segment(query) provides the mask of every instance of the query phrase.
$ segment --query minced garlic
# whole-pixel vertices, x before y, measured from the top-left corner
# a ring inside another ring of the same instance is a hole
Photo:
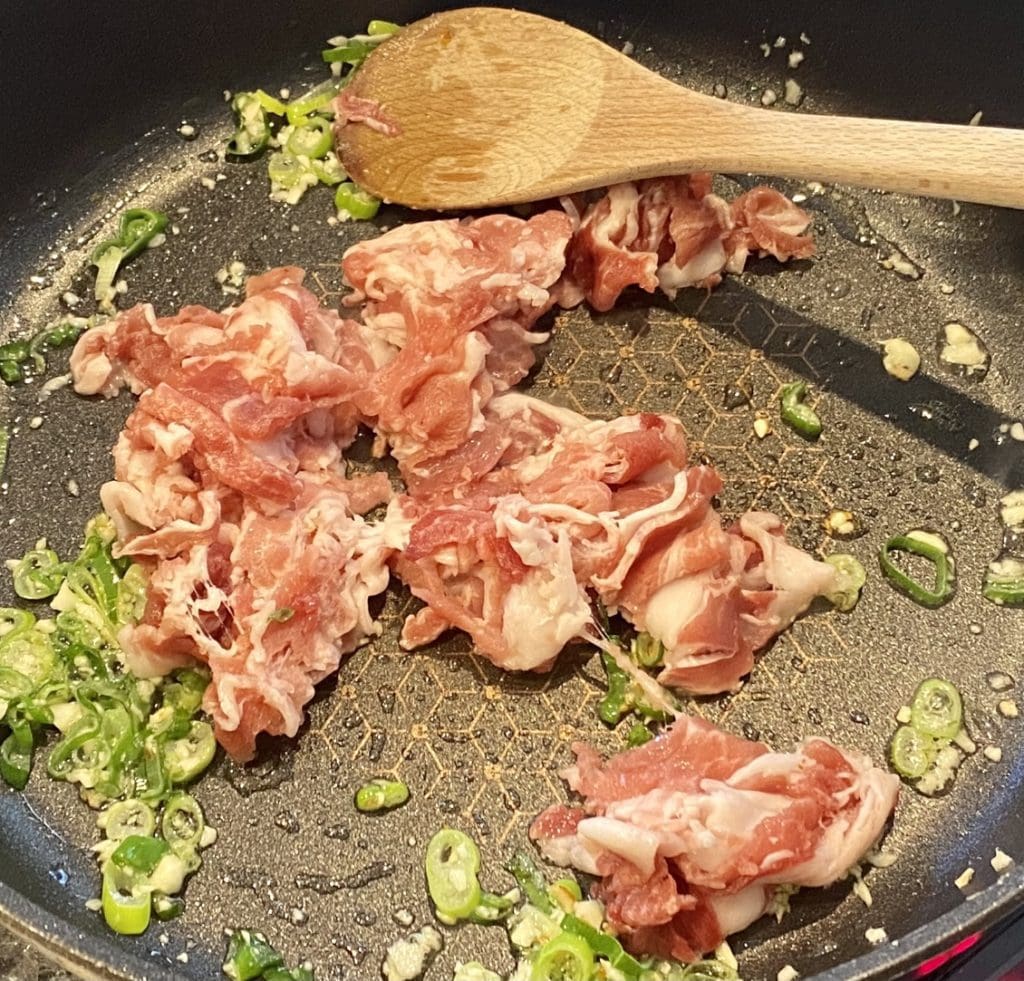
[[[902,381],[908,381],[916,374],[920,366],[921,361],[919,353],[907,340],[898,337],[889,339],[883,342],[883,365],[887,373]]]

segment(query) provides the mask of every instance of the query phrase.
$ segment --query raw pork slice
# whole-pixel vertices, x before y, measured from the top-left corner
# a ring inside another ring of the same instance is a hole
[[[624,289],[635,284],[650,293],[659,288],[672,298],[683,287],[713,287],[721,281],[723,271],[741,273],[750,254],[773,255],[780,261],[808,257],[814,252],[813,239],[805,233],[811,217],[778,191],[761,185],[739,196],[730,204],[711,192],[711,175],[694,174],[616,184],[582,211],[577,200],[563,202],[576,226],[567,254],[566,278],[558,288],[559,301],[570,306],[584,297],[598,311],[610,310]]]
[[[819,595],[834,587],[835,570],[785,542],[782,523],[773,515],[752,511],[729,529],[711,503],[723,484],[714,468],[686,467],[686,447],[680,422],[672,416],[647,413],[596,421],[514,391],[496,397],[487,409],[473,467],[449,466],[439,487],[426,480],[410,486],[411,496],[396,502],[390,518],[412,529],[403,555],[395,560],[396,573],[428,607],[407,621],[402,640],[408,649],[429,642],[450,626],[468,630],[479,650],[503,668],[546,669],[556,653],[546,639],[529,658],[510,654],[505,597],[531,604],[536,623],[545,624],[563,617],[563,601],[538,590],[508,592],[522,570],[509,544],[508,524],[497,516],[512,512],[560,548],[549,569],[551,581],[560,581],[569,597],[573,581],[585,595],[596,594],[610,612],[618,612],[665,645],[661,683],[701,694],[736,689],[753,667],[755,652],[766,645]]]
[[[431,462],[462,447],[485,427],[483,412],[493,395],[520,381],[534,363],[533,347],[548,337],[529,329],[555,302],[550,290],[562,273],[571,230],[568,216],[553,210],[525,220],[503,214],[466,221],[450,220],[410,223],[348,249],[342,262],[345,279],[355,290],[345,301],[351,305],[362,304],[362,321],[377,337],[399,349],[396,358],[375,377],[368,410],[379,436],[386,438],[408,481],[430,472]]]
[[[766,913],[778,886],[825,887],[846,875],[878,840],[896,803],[900,781],[857,752],[843,750],[824,739],[812,738],[790,753],[772,753],[766,745],[730,735],[697,718],[683,717],[652,742],[605,760],[585,743],[573,746],[578,761],[562,774],[571,788],[583,797],[583,806],[555,805],[537,817],[529,832],[549,860],[602,878],[593,890],[606,904],[607,916],[634,952],[692,961]]]
[[[141,622],[125,629],[120,639],[131,667],[140,675],[158,674],[196,658],[209,664],[213,678],[204,700],[221,743],[238,760],[252,757],[257,733],[295,735],[315,684],[336,669],[342,656],[380,630],[368,610],[369,599],[387,587],[391,549],[384,529],[358,516],[392,496],[386,474],[349,478],[342,452],[355,434],[374,375],[395,352],[369,328],[321,307],[302,285],[302,271],[289,266],[249,279],[244,302],[221,313],[189,306],[173,317],[157,318],[149,305],[139,306],[84,334],[71,357],[77,391],[111,396],[125,385],[142,394],[115,447],[115,478],[101,488],[101,501],[118,529],[117,553],[133,557],[149,574],[147,604]]]
[[[768,512],[748,512],[727,530],[712,505],[712,498],[722,487],[720,476],[710,467],[696,467],[687,472],[686,492],[675,508],[657,507],[629,518],[636,526],[611,573],[593,581],[608,610],[622,613],[639,629],[645,631],[665,645],[664,667],[658,679],[662,684],[697,694],[711,694],[737,689],[754,664],[754,653],[792,623],[816,597],[835,588],[835,568],[786,543],[782,521]]]
[[[407,619],[400,640],[407,650],[433,640],[444,630],[455,625],[470,634],[477,649],[498,665],[509,670],[548,670],[566,643],[587,636],[592,620],[589,601],[573,573],[571,542],[562,529],[552,527],[534,513],[529,501],[517,495],[506,495],[487,511],[459,505],[423,510],[410,497],[392,502],[390,519],[409,527],[404,546],[394,563],[397,574],[428,607]]]

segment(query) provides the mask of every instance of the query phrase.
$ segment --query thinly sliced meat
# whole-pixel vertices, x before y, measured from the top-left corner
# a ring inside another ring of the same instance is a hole
[[[407,619],[401,638],[402,647],[410,648],[436,637],[446,624],[469,632],[477,649],[499,666],[512,670],[547,670],[568,641],[585,636],[592,623],[589,601],[574,576],[570,541],[562,532],[552,530],[532,514],[529,501],[513,495],[500,499],[491,510],[477,510],[460,504],[426,511],[409,499],[396,501],[388,513],[391,521],[411,523],[401,555],[395,558],[394,569],[415,595],[428,604],[429,614],[420,612]]]
[[[400,128],[388,115],[380,103],[375,100],[356,96],[347,89],[343,89],[331,104],[334,114],[334,126],[335,140],[344,126],[354,123],[362,123],[377,131],[389,136],[400,133]]]
[[[586,745],[576,745],[577,763],[564,774],[571,788],[583,797],[583,807],[548,809],[534,822],[530,834],[550,859],[602,877],[594,892],[606,903],[607,915],[636,953],[694,960],[765,913],[777,885],[827,886],[847,873],[878,840],[896,803],[900,781],[856,752],[842,750],[822,738],[809,740],[790,753],[773,753],[764,745],[731,736],[698,719],[682,717],[654,741],[606,760]]]
[[[341,261],[359,319],[345,319],[318,304],[297,266],[271,270],[248,281],[244,300],[220,313],[193,305],[162,319],[144,304],[83,335],[71,358],[78,392],[112,395],[125,386],[142,396],[117,446],[115,479],[103,488],[103,502],[119,529],[119,552],[144,563],[152,582],[145,619],[124,639],[133,659],[156,670],[192,655],[212,664],[215,680],[206,700],[225,746],[240,756],[250,754],[258,731],[294,733],[314,684],[374,629],[365,601],[387,581],[386,559],[426,606],[404,625],[403,646],[426,644],[450,627],[465,629],[485,656],[509,670],[545,670],[569,640],[594,637],[589,604],[592,593],[665,643],[662,681],[702,693],[736,688],[760,649],[832,583],[832,570],[784,543],[781,523],[772,515],[750,514],[726,530],[711,503],[721,481],[710,467],[688,468],[682,426],[674,417],[649,413],[596,422],[508,390],[528,373],[545,334],[534,329],[547,310],[585,295],[597,309],[608,309],[629,284],[672,293],[681,286],[711,286],[750,251],[807,255],[806,215],[775,192],[757,188],[729,204],[712,194],[708,174],[620,184],[585,208],[582,197],[527,219],[503,215],[409,224],[351,248]],[[375,453],[390,448],[408,488],[381,523],[365,524],[358,515],[392,497],[387,477],[350,477],[342,454],[362,422],[376,429]],[[388,129],[381,107],[342,95],[337,100],[339,124],[357,120]],[[624,882],[633,874],[621,868],[608,874]],[[700,897],[688,911],[713,908]]]
[[[575,199],[563,202],[574,221],[574,234],[567,253],[566,277],[556,290],[561,303],[570,307],[584,297],[598,311],[610,310],[625,289],[635,285],[650,293],[659,288],[672,298],[683,287],[713,287],[721,281],[723,271],[741,273],[750,253],[771,254],[781,261],[813,254],[813,240],[805,233],[810,217],[776,190],[758,186],[730,203],[711,193],[710,174],[694,174],[687,177],[664,178],[614,185],[580,214],[580,203]]]
[[[362,322],[383,341],[398,349],[395,359],[376,375],[369,399],[363,405],[379,434],[388,440],[407,480],[436,484],[450,471],[437,461],[458,450],[487,426],[484,412],[493,395],[520,380],[534,363],[534,347],[547,336],[530,334],[530,327],[555,303],[550,290],[561,274],[570,230],[568,217],[558,212],[547,212],[525,220],[497,214],[469,221],[432,221],[406,225],[351,248],[341,261],[346,279],[355,288],[347,303],[362,302]]]
[[[734,229],[727,242],[729,257],[726,269],[731,272],[741,272],[750,253],[755,252],[761,255],[771,255],[783,262],[793,258],[806,258],[814,254],[813,237],[805,232],[812,221],[809,214],[776,190],[762,186],[750,190],[732,202],[731,213]]]
[[[636,526],[612,570],[594,581],[606,606],[619,610],[634,624],[660,641],[665,647],[664,669],[659,677],[660,683],[703,695],[736,689],[753,667],[754,655],[810,605],[814,598],[834,588],[835,569],[784,542],[782,522],[772,514],[756,513],[745,514],[734,528],[726,530],[711,501],[722,485],[718,474],[710,468],[697,467],[686,473],[686,493],[675,507],[669,496],[626,519]]]
[[[141,622],[123,630],[120,639],[131,667],[142,675],[160,674],[194,658],[209,664],[213,679],[204,700],[222,746],[239,759],[251,758],[258,733],[295,735],[315,684],[337,668],[340,658],[379,631],[367,603],[387,585],[392,547],[382,525],[366,523],[357,515],[391,499],[391,485],[385,473],[350,477],[341,452],[353,437],[374,377],[395,353],[365,326],[323,308],[302,285],[303,270],[288,266],[249,280],[244,301],[222,313],[188,306],[173,317],[157,318],[149,306],[136,307],[80,339],[72,368],[80,391],[113,395],[125,383],[142,395],[115,447],[115,479],[102,487],[101,498],[118,531],[117,553],[132,556],[148,573],[147,603]]]
[[[650,293],[657,288],[657,251],[648,247],[633,250],[640,233],[639,203],[640,197],[636,184],[627,183],[610,187],[602,199],[588,208],[570,246],[567,269],[569,278],[580,286],[588,302],[598,311],[610,310],[623,290],[632,285],[637,285]]]
[[[480,434],[435,464],[446,468],[441,481],[444,493],[435,491],[436,469],[409,484],[412,499],[423,507],[446,508],[463,523],[461,539],[454,533],[442,549],[457,541],[471,542],[499,509],[525,497],[532,521],[540,523],[552,537],[568,541],[573,578],[583,590],[595,590],[608,609],[620,612],[667,648],[661,682],[705,694],[735,689],[753,666],[755,654],[834,582],[834,569],[785,544],[779,519],[767,514],[747,514],[734,529],[727,529],[712,504],[722,480],[710,466],[685,469],[686,445],[678,419],[646,413],[606,421],[592,420],[514,392],[495,397],[488,408]],[[459,578],[442,590],[438,581],[423,582],[436,572],[399,562],[395,569],[439,617],[425,630],[420,619],[411,619],[404,639],[407,647],[436,634],[438,621],[469,630],[483,651],[506,667],[516,660],[479,626],[485,597],[503,581],[500,569],[469,586]],[[420,563],[426,555],[413,543],[404,556]],[[504,598],[494,598],[485,605],[494,612],[502,608]],[[493,565],[489,554],[478,555],[485,568]]]
[[[200,458],[199,467],[208,470],[216,480],[244,495],[280,504],[288,504],[294,501],[301,489],[301,483],[287,471],[255,456],[229,428],[226,423],[203,405],[166,384],[161,383],[140,399],[139,409],[166,425],[176,423],[189,429],[194,439],[194,451]]]

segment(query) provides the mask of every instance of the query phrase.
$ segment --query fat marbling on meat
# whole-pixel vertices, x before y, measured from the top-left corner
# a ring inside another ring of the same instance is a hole
[[[368,611],[368,600],[387,586],[390,551],[383,527],[364,520],[359,514],[389,499],[392,487],[384,474],[349,478],[342,452],[355,436],[366,379],[394,353],[364,326],[323,308],[302,284],[302,270],[286,267],[249,280],[245,300],[221,313],[192,305],[173,317],[157,318],[149,305],[137,306],[82,336],[71,359],[77,392],[110,396],[126,385],[141,396],[114,449],[115,479],[101,487],[101,501],[118,529],[118,554],[130,556],[148,572],[147,604],[140,622],[125,629],[119,638],[131,667],[140,675],[159,674],[195,658],[208,664],[213,677],[204,700],[221,743],[238,760],[252,757],[258,732],[295,736],[316,683],[336,669],[341,657],[380,630]]]
[[[857,752],[840,749],[824,738],[810,738],[790,753],[771,752],[764,744],[735,737],[697,718],[682,717],[653,741],[604,760],[597,751],[583,743],[573,745],[577,760],[562,776],[583,801],[581,805],[555,805],[537,816],[529,833],[549,860],[601,878],[593,892],[604,901],[608,918],[635,952],[692,961],[716,948],[728,935],[741,931],[767,912],[779,887],[826,887],[849,873],[878,840],[896,803],[900,780]]]

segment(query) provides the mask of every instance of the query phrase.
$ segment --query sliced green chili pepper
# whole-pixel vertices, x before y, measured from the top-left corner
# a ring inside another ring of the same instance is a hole
[[[381,200],[370,194],[351,181],[345,181],[338,185],[335,195],[335,206],[339,216],[359,220],[367,220],[373,218],[377,213],[381,204]]]
[[[321,116],[312,116],[307,119],[295,124],[287,142],[287,148],[289,152],[297,156],[303,156],[313,159],[323,158],[332,147],[332,139],[329,121]]]
[[[598,714],[601,720],[612,727],[625,715],[633,709],[632,684],[628,674],[621,668],[607,651],[602,651],[601,658],[607,678],[608,690],[598,707]]]
[[[589,981],[594,971],[594,953],[582,937],[567,933],[563,933],[546,942],[534,956],[530,977],[532,981]]]
[[[24,365],[31,359],[31,349],[30,342],[22,340],[16,340],[0,345],[0,379],[9,384],[24,381],[25,377]]]
[[[931,678],[922,682],[915,693],[911,705],[911,726],[924,735],[941,740],[951,740],[959,733],[963,722],[963,709],[961,696],[956,687],[946,680],[938,678]]]
[[[880,565],[884,575],[894,586],[910,598],[921,605],[931,608],[939,607],[951,599],[955,591],[955,565],[947,549],[937,537],[928,533],[911,532],[888,539],[879,552]],[[903,552],[919,556],[931,562],[935,568],[934,586],[930,589],[918,583],[896,565],[893,557],[896,552]]]
[[[153,893],[152,898],[152,910],[158,919],[165,922],[175,919],[184,912],[184,902],[179,896],[170,896],[160,893]]]
[[[216,749],[216,742],[212,727],[207,722],[196,720],[191,723],[187,735],[181,738],[168,741],[163,748],[164,763],[168,779],[174,784],[184,784],[193,780],[208,768],[214,757]]]
[[[637,723],[631,727],[627,735],[626,741],[628,746],[632,748],[643,745],[650,741],[654,738],[653,734],[647,726],[641,723]]]
[[[581,938],[586,942],[595,955],[605,959],[617,970],[632,980],[638,978],[643,969],[643,965],[625,950],[619,942],[611,935],[598,930],[571,914],[566,914],[561,923],[563,930]]]
[[[30,600],[37,600],[51,597],[57,592],[64,580],[67,568],[66,564],[61,562],[55,552],[48,548],[29,550],[14,567],[13,572],[14,589],[19,597]]]
[[[835,589],[823,595],[834,607],[842,612],[851,612],[859,600],[861,591],[866,581],[866,572],[862,564],[853,555],[838,553],[826,557],[825,562],[835,568],[837,573]]]
[[[102,303],[108,302],[117,272],[121,265],[135,256],[166,228],[168,220],[166,215],[149,209],[127,209],[121,216],[118,237],[101,242],[92,252],[90,260],[97,268],[96,283],[96,299]]]
[[[661,641],[656,639],[646,632],[641,632],[632,641],[630,647],[630,655],[635,662],[642,667],[652,667],[660,665],[663,661],[664,655],[664,647]]]
[[[335,186],[345,180],[347,176],[343,166],[334,151],[330,151],[322,160],[312,160],[310,165],[313,172],[321,183],[327,186]]]
[[[350,38],[343,44],[333,48],[322,50],[322,58],[324,62],[329,64],[340,62],[356,66],[360,65],[371,51],[373,46],[357,38]]]
[[[470,922],[487,925],[501,922],[509,917],[513,911],[515,903],[512,897],[502,896],[487,892],[483,892],[479,902],[474,910],[467,918]]]
[[[242,92],[236,94],[232,100],[232,107],[237,117],[238,128],[227,144],[226,151],[228,156],[240,159],[255,157],[269,145],[271,132],[266,110],[255,92]]]
[[[0,379],[6,383],[11,384],[24,381],[25,377],[24,371],[19,363],[11,360],[0,360]]]
[[[0,698],[7,702],[18,700],[31,693],[35,686],[31,678],[24,673],[14,668],[4,666],[0,668]],[[5,645],[4,655],[12,647],[19,643],[20,637],[11,645]]]
[[[175,712],[190,716],[200,707],[204,693],[209,683],[209,674],[205,671],[192,668],[188,668],[179,671],[175,674],[173,683],[166,685],[163,691],[164,704],[172,708]]]
[[[115,802],[101,814],[99,820],[108,840],[119,842],[131,836],[152,836],[156,828],[156,817],[152,808],[144,802],[136,799]]]
[[[284,959],[262,934],[245,929],[235,930],[230,937],[226,959],[223,968],[224,973],[234,981],[252,981],[264,975],[268,971],[283,966]]]
[[[200,804],[191,795],[177,791],[168,798],[161,817],[161,834],[172,850],[176,852],[189,849],[195,850],[200,847],[206,825]]]
[[[544,913],[551,913],[553,908],[547,892],[547,884],[543,876],[529,855],[521,851],[515,853],[506,866],[507,871],[512,874],[528,902]]]
[[[782,386],[780,395],[781,420],[798,434],[807,439],[817,439],[822,431],[822,424],[817,414],[803,401],[809,388],[805,381],[799,381]]]
[[[110,858],[112,865],[133,876],[149,876],[169,849],[168,842],[151,836],[129,835],[120,842]]]
[[[158,741],[152,738],[145,739],[140,767],[136,768],[134,776],[137,796],[141,799],[156,802],[164,798],[170,792],[171,784],[165,763],[165,756]]]
[[[468,917],[478,906],[482,894],[478,879],[480,856],[476,845],[467,835],[455,829],[445,828],[434,835],[427,847],[425,863],[425,869],[429,893],[439,915],[453,921]]]
[[[34,740],[32,730],[28,723],[22,720],[13,722],[8,718],[10,733],[0,745],[0,775],[7,784],[17,790],[24,790],[31,771]]]
[[[311,162],[305,162],[289,153],[277,153],[272,155],[268,163],[268,174],[275,189],[294,190],[299,189],[303,190],[315,184],[319,179],[312,169]]]
[[[262,89],[258,89],[253,93],[263,109],[269,113],[276,116],[284,116],[287,112],[287,104],[281,100],[271,95]]]
[[[409,798],[409,788],[404,782],[393,780],[387,780],[378,778],[370,781],[359,788],[355,795],[355,806],[360,812],[371,813],[395,808],[405,803]]]
[[[148,893],[137,896],[119,889],[113,872],[109,870],[104,872],[102,883],[102,908],[105,920],[108,926],[117,933],[123,935],[138,935],[144,933],[150,923],[152,903]]]
[[[890,744],[890,760],[894,768],[900,775],[909,779],[915,779],[922,776],[929,768],[934,761],[937,751],[937,747],[934,739],[911,726],[903,725],[895,731]]]
[[[1024,604],[1024,562],[1015,558],[1005,557],[991,562],[986,569],[983,580],[982,596],[995,604],[1015,606]]]
[[[345,63],[351,65],[353,69],[357,68],[375,47],[400,30],[399,25],[383,20],[371,20],[366,35],[345,39],[340,45],[323,51],[322,58],[327,63]]]
[[[31,693],[46,681],[52,679],[57,672],[57,659],[47,636],[37,630],[16,635],[0,638],[0,695],[10,700],[15,696],[22,697]],[[12,684],[18,690],[12,693],[9,689]]]
[[[65,347],[74,343],[88,326],[88,321],[83,318],[78,318],[63,322],[39,332],[30,343],[30,351],[51,350]]]
[[[91,262],[95,265],[99,265],[105,253],[114,248],[122,250],[120,261],[126,261],[132,258],[145,248],[154,237],[165,229],[168,223],[167,215],[148,209],[129,209],[121,214],[118,237],[101,242],[91,253]]]
[[[546,891],[554,904],[567,911],[571,910],[576,902],[582,901],[582,891],[576,879],[572,878],[562,878],[553,883]]]
[[[282,607],[276,609],[269,614],[268,619],[273,622],[277,622],[281,623],[289,621],[294,617],[295,613],[294,609],[290,607]]]
[[[8,342],[0,346],[0,360],[22,363],[29,359],[29,342],[22,340]]]
[[[36,624],[36,619],[30,611],[9,607],[0,607],[0,627],[4,628],[0,637],[0,644],[8,642],[14,637],[33,629]]]
[[[340,91],[342,83],[335,79],[330,79],[312,89],[299,99],[288,104],[286,108],[287,119],[292,124],[300,123],[305,117],[317,112],[327,110],[330,104]]]

